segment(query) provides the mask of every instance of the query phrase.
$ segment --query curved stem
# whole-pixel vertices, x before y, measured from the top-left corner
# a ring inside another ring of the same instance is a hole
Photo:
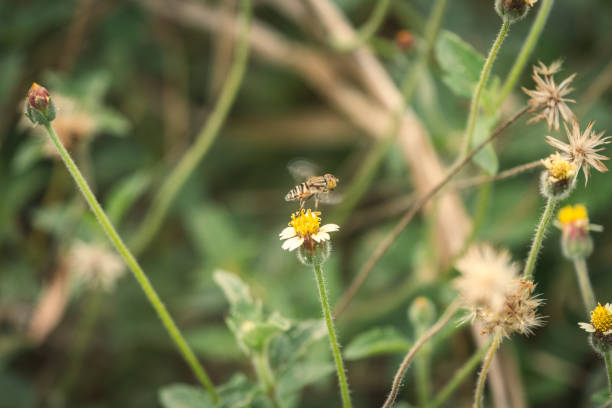
[[[275,380],[270,368],[268,360],[267,353],[258,353],[253,356],[253,365],[255,369],[257,375],[264,388],[265,391],[268,396],[273,407],[276,408],[280,407],[276,395],[276,385]]]
[[[551,10],[554,2],[554,0],[544,0],[540,6],[537,16],[532,25],[529,33],[522,46],[521,50],[512,67],[500,92],[499,98],[496,103],[494,111],[498,110],[514,87],[519,78],[519,77],[542,32]]]
[[[338,316],[344,311],[352,299],[363,284],[378,261],[382,257],[411,220],[429,201],[433,197],[466,165],[467,165],[476,154],[489,143],[496,139],[512,123],[525,113],[529,109],[526,105],[505,122],[492,132],[490,136],[484,140],[477,146],[466,156],[454,165],[447,171],[446,175],[425,194],[416,200],[409,210],[405,213],[389,235],[383,239],[358,273],[335,308],[335,315]]]
[[[484,390],[484,386],[487,375],[494,356],[501,342],[502,336],[501,330],[497,330],[495,334],[483,363],[482,369],[479,376],[475,392],[475,397],[473,407],[476,408],[482,408],[482,399]]]
[[[491,347],[493,339],[489,339],[491,340],[484,346],[477,350],[467,362],[465,362],[463,366],[456,371],[452,378],[437,396],[432,403],[427,406],[427,408],[440,408],[446,401],[477,367]]]
[[[425,343],[445,326],[456,312],[459,310],[459,302],[455,301],[449,305],[444,313],[434,325],[417,340],[406,355],[394,377],[391,390],[382,408],[390,408],[396,399],[400,389],[403,377],[411,362],[419,350]]]
[[[557,204],[558,200],[554,198],[548,198],[545,209],[538,226],[525,264],[523,275],[524,280],[533,280],[533,272],[537,257],[540,251],[547,227],[551,219]]]
[[[344,43],[334,40],[330,44],[337,50],[343,52],[351,52],[358,48],[370,39],[376,32],[382,23],[388,11],[391,0],[377,0],[376,5],[368,19],[357,32],[355,38],[350,42]]]
[[[313,267],[318,286],[318,287],[322,309],[328,330],[330,343],[336,366],[339,383],[343,405],[344,408],[351,408],[351,404],[348,385],[346,375],[337,337],[335,331],[323,275],[320,263],[315,263]]]
[[[504,40],[508,32],[510,25],[510,20],[504,19],[500,30],[492,46],[486,59],[473,95],[471,102],[469,114],[464,138],[463,155],[467,155],[470,150],[472,142],[472,138],[476,123],[479,111],[481,95],[488,78],[495,59]]]
[[[574,260],[574,265],[580,290],[587,313],[587,316],[596,306],[596,302],[594,292],[590,280],[588,272],[588,268],[586,262],[584,258],[578,258]]]
[[[217,393],[204,368],[199,362],[178,328],[144,272],[133,255],[124,243],[94,195],[85,179],[67,151],[61,143],[51,124],[47,123],[45,127],[52,141],[58,150],[67,168],[103,229],[134,275],[149,301],[157,313],[167,331],[185,360],[189,365],[198,379],[210,394],[212,400],[216,403],[218,399]]]
[[[519,165],[501,172],[493,176],[481,175],[459,180],[453,184],[453,188],[460,190],[487,183],[506,179],[541,166],[543,161],[537,160],[525,164]]]
[[[204,127],[197,136],[195,142],[168,176],[154,198],[150,208],[139,228],[135,234],[131,243],[135,254],[141,253],[148,245],[160,229],[171,205],[179,192],[211,146],[224,122],[235,99],[243,79],[247,64],[249,49],[249,36],[251,13],[251,0],[242,0],[241,13],[241,28],[235,56],[232,66],[217,103]]]

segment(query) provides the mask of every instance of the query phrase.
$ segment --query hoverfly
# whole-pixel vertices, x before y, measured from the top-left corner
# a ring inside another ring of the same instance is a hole
[[[302,179],[306,178],[306,180],[297,185],[285,195],[285,201],[300,201],[300,208],[303,208],[307,200],[314,197],[315,201],[315,208],[318,208],[319,201],[324,202],[333,203],[338,201],[338,197],[330,197],[329,193],[335,189],[340,179],[329,173],[327,173],[322,176],[314,176],[316,170],[314,165],[307,161],[303,160],[299,160],[291,163],[288,167],[291,173],[298,179]]]

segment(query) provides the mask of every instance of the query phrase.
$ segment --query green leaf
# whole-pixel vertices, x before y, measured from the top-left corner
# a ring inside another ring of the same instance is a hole
[[[347,360],[356,360],[376,355],[397,353],[402,352],[407,352],[412,344],[400,333],[394,327],[379,327],[367,331],[357,336],[344,350],[344,355]]]
[[[260,392],[258,387],[251,384],[243,374],[236,374],[225,384],[218,388],[220,403],[216,405],[212,402],[207,391],[202,388],[184,384],[172,384],[164,387],[159,390],[159,401],[164,408],[243,408],[250,407],[252,402]]]
[[[220,286],[229,302],[231,307],[235,307],[239,305],[248,304],[252,305],[254,303],[247,285],[235,274],[221,270],[214,271],[213,277],[214,281]]]
[[[211,325],[209,324],[203,327],[191,329],[185,331],[185,336],[188,342],[192,347],[195,353],[209,359],[217,361],[237,361],[243,358],[243,355],[235,343],[234,337],[231,331],[227,327],[220,325]]]
[[[190,385],[182,384],[172,384],[161,389],[159,393],[159,399],[162,406],[166,408],[200,408],[215,407],[205,390]]]
[[[473,161],[489,175],[494,175],[497,173],[499,165],[498,159],[492,144],[490,143],[486,146],[474,156]],[[472,140],[472,149],[489,137],[497,120],[497,116],[480,116],[477,121]]]
[[[278,377],[278,386],[279,394],[282,400],[287,395],[295,392],[306,386],[318,381],[324,378],[334,372],[335,368],[333,364],[326,362],[305,362],[295,365],[283,373],[283,375]]]
[[[465,42],[455,34],[448,31],[442,31],[438,39],[435,51],[437,59],[443,71],[443,80],[448,87],[459,96],[471,97],[475,87],[478,82],[481,70],[484,65],[485,58],[480,54],[469,44]]]
[[[270,364],[277,372],[281,372],[305,355],[310,347],[316,342],[326,337],[327,333],[327,329],[323,319],[314,319],[300,322],[293,325],[287,332],[275,337],[271,343],[269,349]]]

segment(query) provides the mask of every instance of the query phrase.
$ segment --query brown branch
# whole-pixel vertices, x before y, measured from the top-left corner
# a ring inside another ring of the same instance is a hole
[[[449,305],[444,313],[434,325],[421,337],[417,340],[406,355],[394,377],[392,388],[382,408],[390,408],[397,397],[405,373],[416,354],[424,344],[444,327],[460,308],[459,301],[455,301]]]
[[[423,208],[425,204],[441,190],[465,165],[467,165],[476,154],[489,143],[501,135],[504,130],[528,110],[527,106],[517,112],[503,124],[498,127],[488,138],[484,140],[478,145],[466,156],[458,162],[447,172],[446,176],[435,185],[424,195],[417,199],[415,203],[401,219],[389,235],[384,238],[357,275],[334,310],[337,318],[346,308],[352,299],[363,284],[373,269],[375,265],[386,252],[395,240],[413,218],[415,214]]]

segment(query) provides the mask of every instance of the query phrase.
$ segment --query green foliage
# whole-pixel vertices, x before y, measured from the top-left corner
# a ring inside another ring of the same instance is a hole
[[[240,374],[236,374],[225,384],[219,388],[219,392],[221,400],[220,404],[214,404],[211,400],[209,394],[201,388],[183,384],[174,384],[161,388],[159,392],[159,401],[164,408],[241,408],[254,407],[253,403],[255,399],[261,391],[255,386],[250,383],[244,375]]]
[[[411,345],[410,341],[393,327],[377,327],[360,334],[351,341],[346,347],[344,351],[344,355],[347,360],[357,360],[378,355],[404,353],[408,351]]]

